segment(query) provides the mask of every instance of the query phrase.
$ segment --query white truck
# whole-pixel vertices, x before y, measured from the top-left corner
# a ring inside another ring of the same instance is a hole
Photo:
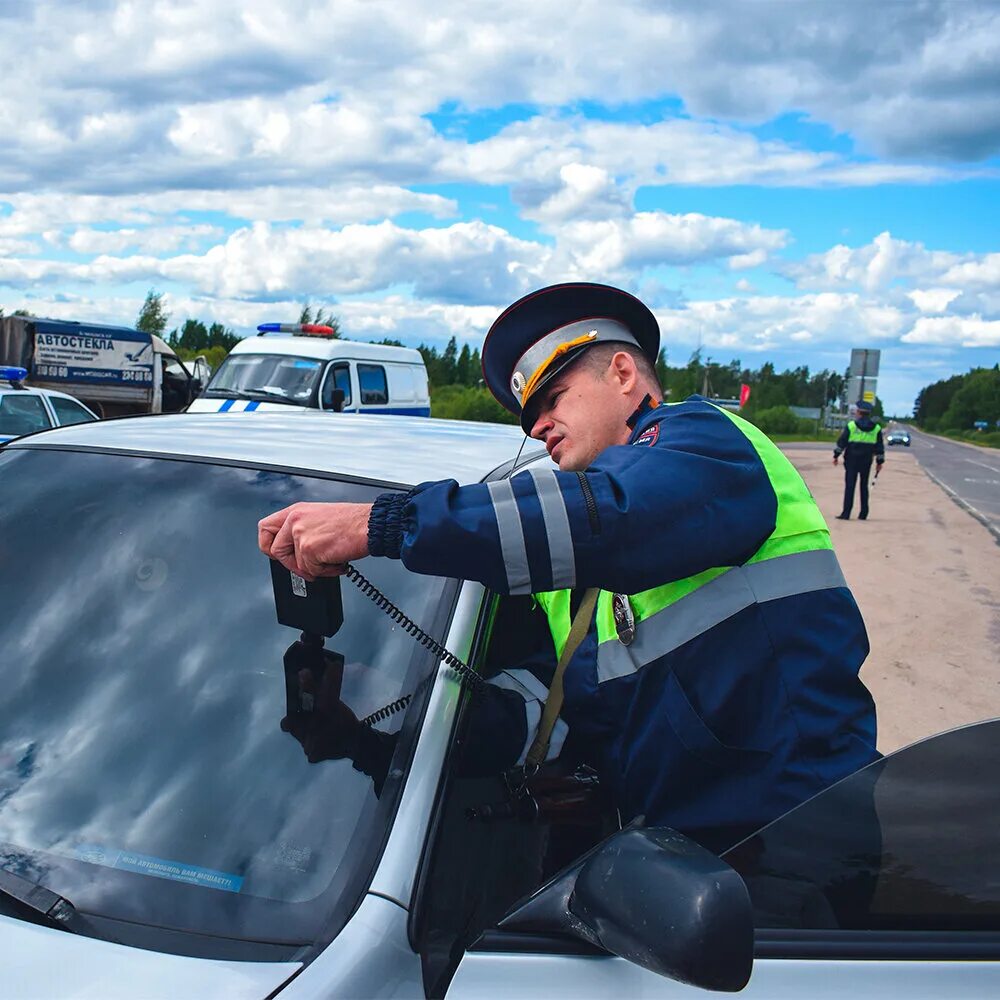
[[[65,392],[82,401],[101,417],[131,414],[174,412],[183,410],[202,390],[207,367],[194,368],[197,378],[162,338],[138,330],[101,324],[15,316],[0,319],[0,365],[19,366],[28,370],[27,384],[36,388]]]

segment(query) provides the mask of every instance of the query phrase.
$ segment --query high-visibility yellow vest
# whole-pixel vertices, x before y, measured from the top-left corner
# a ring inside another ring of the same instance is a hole
[[[878,435],[882,429],[877,423],[870,431],[866,431],[859,428],[853,419],[848,424],[848,439],[850,443],[876,444]]]
[[[813,498],[798,472],[769,438],[754,425],[727,410],[719,408],[749,440],[762,462],[778,500],[775,530],[743,566],[721,566],[629,596],[636,627],[635,640],[630,646],[619,641],[610,592],[601,591],[595,612],[598,644],[598,677],[601,682],[636,671],[646,663],[697,637],[750,605],[796,594],[846,585],[832,548],[829,530]],[[561,655],[571,628],[571,590],[560,590],[533,595],[546,613],[557,656]]]

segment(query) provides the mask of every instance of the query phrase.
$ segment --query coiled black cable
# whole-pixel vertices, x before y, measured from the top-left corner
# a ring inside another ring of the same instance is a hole
[[[406,708],[412,699],[412,695],[405,695],[360,720],[361,725],[370,727]]]
[[[373,584],[351,564],[346,564],[344,575],[409,635],[435,655],[457,673],[460,682],[467,685],[474,691],[480,691],[487,683],[467,664],[435,640],[393,603]],[[409,704],[412,695],[405,695],[361,720],[363,725],[370,726],[404,709]]]

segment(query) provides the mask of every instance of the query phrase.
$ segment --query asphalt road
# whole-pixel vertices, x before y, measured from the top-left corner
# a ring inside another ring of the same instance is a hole
[[[994,450],[963,445],[949,440],[924,434],[910,427],[912,442],[910,450],[921,466],[932,478],[972,513],[985,523],[1000,541],[1000,449]],[[892,452],[907,450],[902,446],[886,447],[887,459],[891,461]]]

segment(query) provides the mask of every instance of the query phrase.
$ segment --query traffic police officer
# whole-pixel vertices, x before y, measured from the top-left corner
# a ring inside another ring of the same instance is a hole
[[[296,504],[260,522],[261,549],[305,577],[338,573],[346,562],[370,555],[400,559],[414,572],[478,580],[501,594],[534,594],[548,622],[549,656],[531,656],[535,683],[522,673],[520,712],[508,712],[511,754],[526,750],[544,698],[536,677],[551,669],[567,640],[578,595],[586,588],[601,588],[587,633],[565,670],[562,720],[611,790],[624,819],[644,814],[648,824],[675,827],[718,851],[877,757],[874,704],[857,673],[869,649],[863,621],[834,556],[827,527],[802,479],[781,452],[755,426],[697,396],[676,404],[661,403],[654,370],[660,334],[653,313],[632,295],[604,284],[568,283],[541,289],[506,308],[490,329],[482,350],[485,383],[531,436],[543,442],[559,470],[535,465],[505,481],[459,487],[454,481],[427,482],[404,494],[384,494],[372,504]]]
[[[844,454],[845,486],[842,510],[837,519],[849,520],[853,504],[855,485],[860,477],[860,503],[859,520],[867,519],[869,511],[869,477],[873,456],[877,464],[877,475],[885,461],[881,426],[871,418],[873,405],[866,401],[859,401],[856,405],[858,417],[847,424],[836,442],[833,461],[836,466],[840,455]]]

